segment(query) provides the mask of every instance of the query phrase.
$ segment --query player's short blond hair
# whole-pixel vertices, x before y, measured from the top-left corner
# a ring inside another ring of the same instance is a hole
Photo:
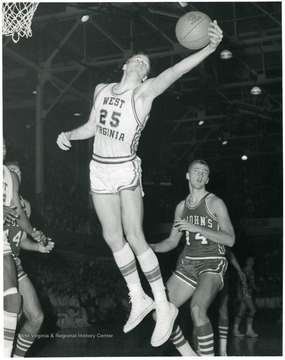
[[[210,168],[207,162],[203,160],[197,159],[199,160],[195,160],[191,163],[190,164],[188,167],[188,172],[190,172],[190,169],[196,164],[200,164],[206,166],[208,169],[208,173],[210,173]]]

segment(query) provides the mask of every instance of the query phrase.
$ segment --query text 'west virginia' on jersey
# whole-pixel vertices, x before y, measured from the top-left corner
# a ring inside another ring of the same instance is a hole
[[[143,130],[148,119],[148,115],[143,121],[139,119],[136,112],[134,99],[135,89],[131,89],[119,94],[114,93],[114,87],[117,83],[113,83],[105,86],[99,91],[94,100],[94,107],[96,111],[96,123],[95,136],[93,148],[93,160],[106,164],[119,163],[133,160],[135,158],[138,145],[142,130]]]
[[[210,240],[204,236],[199,233],[193,233],[186,231],[185,234],[185,246],[183,252],[184,257],[191,259],[206,259],[225,258],[225,249],[224,245],[216,243]],[[192,223],[200,226],[204,226],[210,229],[219,231],[219,225],[217,219],[215,215],[211,213],[207,205],[207,198],[212,194],[208,192],[200,200],[195,206],[191,206],[189,200],[189,196],[186,198],[184,208],[182,214],[182,219],[187,220]]]

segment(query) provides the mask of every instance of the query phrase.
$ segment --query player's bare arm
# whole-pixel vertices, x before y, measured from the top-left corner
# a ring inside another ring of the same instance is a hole
[[[70,149],[72,145],[70,141],[73,140],[85,140],[95,136],[95,115],[96,111],[94,107],[94,102],[90,113],[88,121],[86,123],[79,127],[70,131],[64,132],[63,132],[58,136],[57,140],[57,144],[61,149],[66,151]],[[104,84],[100,84],[96,86],[94,93],[93,102],[95,101],[95,98],[97,94]]]
[[[172,226],[171,232],[168,238],[167,238],[156,244],[151,244],[152,249],[156,252],[158,252],[162,253],[167,252],[177,247],[181,238],[182,234],[175,226]],[[184,205],[184,200],[177,205],[175,212],[175,220],[181,219],[181,217]]]
[[[27,237],[26,233],[22,238],[21,242],[20,243],[20,248],[29,251],[34,251],[42,253],[50,253],[54,247],[55,243],[50,239],[48,237],[46,245],[44,245],[41,243],[35,241]]]
[[[40,231],[37,230],[33,228],[27,216],[22,207],[21,202],[19,195],[19,183],[18,176],[13,172],[11,172],[11,174],[13,182],[13,204],[15,205],[18,216],[17,221],[17,223],[21,228],[23,230],[37,241],[44,241],[46,238],[44,234]]]
[[[219,198],[213,195],[210,198],[208,203],[209,209],[217,218],[220,227],[220,231],[210,229],[206,227],[194,224],[186,220],[175,220],[175,226],[181,231],[187,231],[195,233],[199,232],[200,234],[204,236],[208,239],[214,242],[231,247],[235,244],[235,236],[233,227],[230,219],[228,213],[227,209],[223,201]]]

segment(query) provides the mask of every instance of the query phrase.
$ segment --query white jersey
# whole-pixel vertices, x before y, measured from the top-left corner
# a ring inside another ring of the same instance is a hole
[[[13,182],[11,173],[7,166],[3,165],[3,205],[8,206],[10,206],[12,202],[13,196]],[[12,254],[12,252],[8,239],[8,232],[3,230],[3,251],[4,255],[7,254]]]
[[[96,112],[96,122],[95,136],[93,148],[93,160],[98,162],[107,164],[120,163],[133,160],[135,158],[141,133],[145,126],[148,119],[148,115],[145,119],[140,120],[136,112],[134,99],[135,89],[131,89],[119,94],[114,93],[114,87],[117,83],[112,83],[103,87],[95,97],[93,106]]]
[[[11,173],[8,167],[4,165],[3,166],[3,205],[10,206],[13,198],[13,182]]]

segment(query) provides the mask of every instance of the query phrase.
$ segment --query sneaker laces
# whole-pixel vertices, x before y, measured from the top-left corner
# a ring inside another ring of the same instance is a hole
[[[131,296],[130,292],[128,295],[129,295],[129,302],[131,305],[131,310],[129,316],[129,320],[127,321],[130,321],[132,317],[133,317],[136,312],[137,308],[139,307],[139,303],[141,299],[141,297],[137,296]]]

